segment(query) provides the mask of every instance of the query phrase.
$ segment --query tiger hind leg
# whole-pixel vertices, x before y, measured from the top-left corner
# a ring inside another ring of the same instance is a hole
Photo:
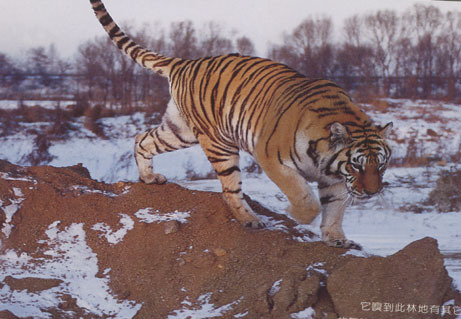
[[[149,184],[162,184],[166,182],[166,178],[162,175],[153,172],[153,156],[164,153],[188,147],[198,143],[192,131],[187,124],[173,101],[171,100],[159,126],[136,136],[135,141],[134,153],[139,172],[139,177],[142,182]]]
[[[241,177],[241,172],[239,166],[239,150],[237,147],[233,147],[214,142],[208,137],[204,135],[200,135],[198,138],[201,145],[207,157],[215,170],[222,185],[222,189],[223,195],[235,218],[243,225],[250,228],[264,228],[265,224],[261,220],[253,211],[243,197]]]

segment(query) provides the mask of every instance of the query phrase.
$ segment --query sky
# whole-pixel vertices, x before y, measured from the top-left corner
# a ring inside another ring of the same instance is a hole
[[[122,0],[106,0],[105,3],[112,16],[123,28],[124,24],[139,26],[148,23],[160,22],[160,26],[167,28],[172,21],[192,20],[197,29],[209,21],[217,21],[227,30],[241,36],[247,36],[254,42],[259,55],[264,55],[269,44],[282,43],[283,33],[289,33],[307,17],[328,16],[332,18],[337,32],[341,27],[344,19],[355,14],[371,13],[381,9],[392,9],[401,12],[409,8],[416,3],[431,4],[438,7],[443,11],[453,10],[461,11],[461,2],[450,2],[427,0],[262,0],[137,0],[130,1]],[[75,53],[79,45],[87,40],[104,34],[103,30],[95,19],[88,0],[0,0],[0,29],[1,33],[0,52],[16,57],[24,54],[28,48],[40,46],[48,47],[53,43],[62,57],[69,57]]]

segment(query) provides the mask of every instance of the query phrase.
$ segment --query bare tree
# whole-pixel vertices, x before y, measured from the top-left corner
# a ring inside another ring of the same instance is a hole
[[[305,20],[297,27],[295,29],[291,35],[286,38],[286,43],[296,54],[300,64],[299,69],[307,75],[311,77],[327,77],[333,64],[332,46],[331,42],[333,29],[333,24],[331,19],[326,17],[320,18],[309,18]]]
[[[204,27],[204,29],[200,32],[200,36],[198,52],[199,56],[213,56],[230,53],[234,50],[234,48],[231,40],[223,35],[224,31],[222,25],[215,22],[208,22]]]
[[[50,55],[48,55],[44,47],[35,47],[37,48],[32,48],[27,51],[27,56],[26,63],[29,73],[35,75],[38,80],[38,84],[46,87],[52,85],[53,80],[52,80],[50,67],[51,63]]]
[[[442,74],[447,77],[447,96],[450,100],[457,96],[457,82],[461,77],[461,12],[447,12],[443,20],[442,32],[440,34],[436,42],[440,52],[437,58],[437,73]]]
[[[255,54],[255,50],[253,42],[247,37],[246,36],[242,36],[236,40],[236,46],[237,52],[238,52],[243,55],[253,55]]]
[[[399,26],[399,18],[395,11],[387,10],[380,10],[374,14],[370,14],[365,17],[365,25],[366,35],[369,42],[374,51],[373,58],[378,71],[378,74],[384,82],[384,93],[389,96],[391,83],[391,74],[395,74],[395,70],[391,70],[396,67],[396,44],[400,33]]]
[[[284,45],[279,46],[275,45],[270,48],[268,54],[270,58],[283,62],[298,70],[308,76],[313,78],[322,77],[328,77],[332,75],[334,63],[334,50],[332,42],[333,23],[330,18],[323,17],[321,18],[309,18],[303,21],[300,25],[295,28],[291,34],[285,36]]]
[[[415,76],[419,81],[421,89],[421,97],[426,98],[432,96],[432,87],[435,75],[435,60],[437,49],[436,40],[441,30],[442,20],[442,13],[436,6],[427,6],[420,4],[416,4],[404,14],[404,18],[407,32],[414,36],[409,36],[413,43],[415,62]]]
[[[5,54],[0,52],[0,87],[6,89],[1,92],[5,99],[7,98],[18,90],[20,85],[24,79],[23,71],[16,65],[15,61]]]
[[[80,45],[75,63],[76,63],[76,69],[81,76],[83,76],[84,82],[83,84],[87,87],[88,93],[88,98],[91,100],[99,100],[108,101],[109,97],[114,91],[113,85],[115,77],[115,53],[113,50],[113,46],[106,37],[99,37],[84,43]]]
[[[183,21],[181,22],[172,23],[170,28],[169,39],[170,46],[169,51],[169,55],[182,58],[195,58],[199,57],[199,54],[197,46],[197,40],[195,27],[191,21]]]

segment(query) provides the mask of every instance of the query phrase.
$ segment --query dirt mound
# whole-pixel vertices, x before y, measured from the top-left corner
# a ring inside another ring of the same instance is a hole
[[[0,160],[0,220],[2,224],[0,256],[0,318],[318,318],[356,317],[361,318],[414,318],[410,304],[425,318],[441,318],[444,310],[450,309],[452,315],[461,303],[461,297],[452,287],[435,240],[426,238],[412,244],[391,257],[358,257],[346,250],[327,247],[312,234],[300,232],[293,221],[267,210],[257,203],[251,202],[253,208],[271,222],[268,230],[252,230],[243,228],[233,219],[220,194],[187,190],[175,184],[157,186],[133,183],[104,184],[91,179],[87,170],[80,166],[64,168],[42,167],[20,167]],[[396,306],[402,304],[404,311],[396,312]],[[445,303],[454,299],[450,307]]]

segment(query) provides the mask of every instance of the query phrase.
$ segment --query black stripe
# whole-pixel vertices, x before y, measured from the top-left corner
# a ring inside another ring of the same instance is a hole
[[[337,112],[332,111],[334,112],[323,113],[316,116],[319,118],[319,119],[325,117],[330,116],[334,116],[340,114]]]
[[[333,195],[325,195],[327,196],[320,197],[320,201],[322,205],[330,204],[331,203],[339,200],[339,198],[335,198],[335,196]]]
[[[129,41],[131,40],[129,38],[125,36],[126,37],[124,37],[116,42],[118,48],[121,49],[123,48],[123,45]]]
[[[218,158],[210,156],[207,157],[210,162],[211,163],[215,163],[224,162],[229,160],[229,158],[225,157],[227,158]]]
[[[98,5],[98,6],[93,8],[93,10],[98,12],[103,11],[105,11],[105,6],[102,4]],[[99,1],[95,1],[95,3],[97,2]]]
[[[147,157],[143,154],[141,152],[137,152],[137,154],[144,158],[144,159],[149,160],[152,158]]]
[[[341,89],[338,85],[332,82],[328,82],[326,83],[317,85],[313,87],[309,88],[310,91],[311,89],[311,91],[326,87],[332,87]],[[320,81],[322,81],[321,79]]]
[[[128,50],[132,47],[137,45],[135,42],[129,39],[129,41],[131,41],[124,49],[125,52],[128,53]]]
[[[105,14],[104,16],[100,17],[99,22],[100,20],[100,23],[104,26],[106,26],[113,22],[113,20],[109,14]]]
[[[336,161],[337,157],[338,157],[340,152],[337,152],[330,158],[326,166],[325,175],[331,175],[336,173],[337,172],[332,172],[330,169],[334,161]]]
[[[157,131],[155,132],[155,136],[157,139],[165,149],[166,151],[170,151],[177,150],[178,148],[177,146],[169,144],[169,143],[162,139],[159,135]]]
[[[295,166],[295,167],[300,174],[303,175],[305,174],[301,169],[298,164],[295,158],[294,158],[292,150],[290,148],[290,159],[291,159]]]
[[[147,150],[141,145],[143,141],[147,138],[148,134],[145,134],[144,136],[138,144],[141,149],[147,152]],[[150,132],[149,133],[150,135]]]
[[[237,171],[238,172],[240,172],[240,168],[237,166],[233,166],[229,168],[219,172],[217,172],[218,176],[228,176],[232,174]]]
[[[227,189],[223,190],[224,193],[237,194],[241,192],[242,191],[241,188],[239,188],[235,190],[229,190]]]
[[[123,35],[123,33],[119,33],[120,29],[117,25],[113,25],[115,26],[109,31],[109,35],[112,40],[115,36],[119,36]]]
[[[309,146],[306,153],[313,162],[316,167],[318,166],[319,160],[319,155],[317,152],[317,145],[318,141],[309,141]]]
[[[281,165],[284,165],[283,160],[282,161],[280,150],[278,150],[277,153],[278,160]]]

